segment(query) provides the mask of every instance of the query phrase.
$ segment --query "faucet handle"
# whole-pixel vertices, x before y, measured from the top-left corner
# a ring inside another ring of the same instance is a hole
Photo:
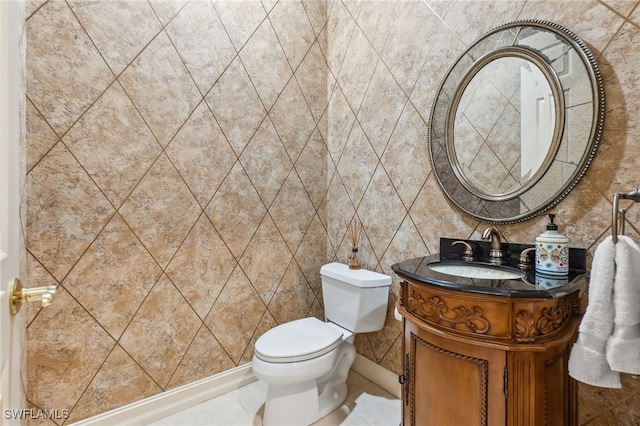
[[[459,240],[451,243],[451,246],[455,246],[461,244],[465,245],[465,250],[463,254],[463,260],[470,261],[474,260],[474,255],[473,250],[470,244],[464,241]]]
[[[535,246],[525,249],[520,253],[518,261],[518,265],[522,268],[526,269],[530,268],[533,262],[531,260],[529,253],[536,250]]]

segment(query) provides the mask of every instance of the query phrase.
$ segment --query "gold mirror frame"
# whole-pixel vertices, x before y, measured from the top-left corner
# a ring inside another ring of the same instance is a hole
[[[567,29],[547,21],[516,21],[499,27],[482,36],[461,55],[450,69],[440,87],[429,119],[429,155],[433,171],[440,188],[454,205],[468,215],[485,222],[496,223],[512,223],[527,220],[553,207],[570,192],[584,174],[594,155],[600,140],[604,118],[604,89],[598,65],[584,42]],[[523,58],[537,66],[546,77],[554,97],[556,117],[550,149],[539,170],[522,185],[503,194],[486,193],[462,171],[455,154],[454,123],[459,103],[469,82],[488,64],[497,59],[506,57]],[[549,52],[545,52],[550,40],[555,43]],[[544,40],[545,44],[541,45],[531,39]],[[572,69],[569,78],[566,73],[568,65]]]

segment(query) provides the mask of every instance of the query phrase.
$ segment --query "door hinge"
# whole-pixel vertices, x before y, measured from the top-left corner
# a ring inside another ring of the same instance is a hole
[[[505,396],[509,395],[508,394],[508,372],[507,367],[505,367],[503,373],[503,388]]]
[[[410,380],[409,375],[409,354],[405,354],[405,363],[404,374],[398,375],[399,383],[403,385],[404,390],[403,388],[404,404],[406,405],[408,401],[409,383]]]

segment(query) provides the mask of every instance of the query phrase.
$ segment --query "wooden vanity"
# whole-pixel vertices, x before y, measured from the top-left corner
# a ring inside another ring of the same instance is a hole
[[[533,270],[520,279],[482,279],[459,277],[432,271],[428,265],[442,261],[439,254],[410,260],[393,265],[394,271],[402,278],[398,309],[403,319],[405,374],[400,378],[403,383],[403,424],[421,426],[470,425],[577,425],[577,383],[568,376],[567,364],[571,346],[575,340],[581,315],[579,293],[586,288],[588,276],[581,271],[573,271],[569,278],[555,284],[536,280]]]

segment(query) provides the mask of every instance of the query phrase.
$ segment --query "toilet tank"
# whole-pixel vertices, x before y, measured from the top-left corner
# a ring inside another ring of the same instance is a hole
[[[382,329],[385,321],[391,281],[391,277],[386,275],[363,269],[352,270],[345,264],[334,262],[321,267],[320,273],[322,284],[324,306],[326,320],[336,324],[355,333],[376,331]]]

